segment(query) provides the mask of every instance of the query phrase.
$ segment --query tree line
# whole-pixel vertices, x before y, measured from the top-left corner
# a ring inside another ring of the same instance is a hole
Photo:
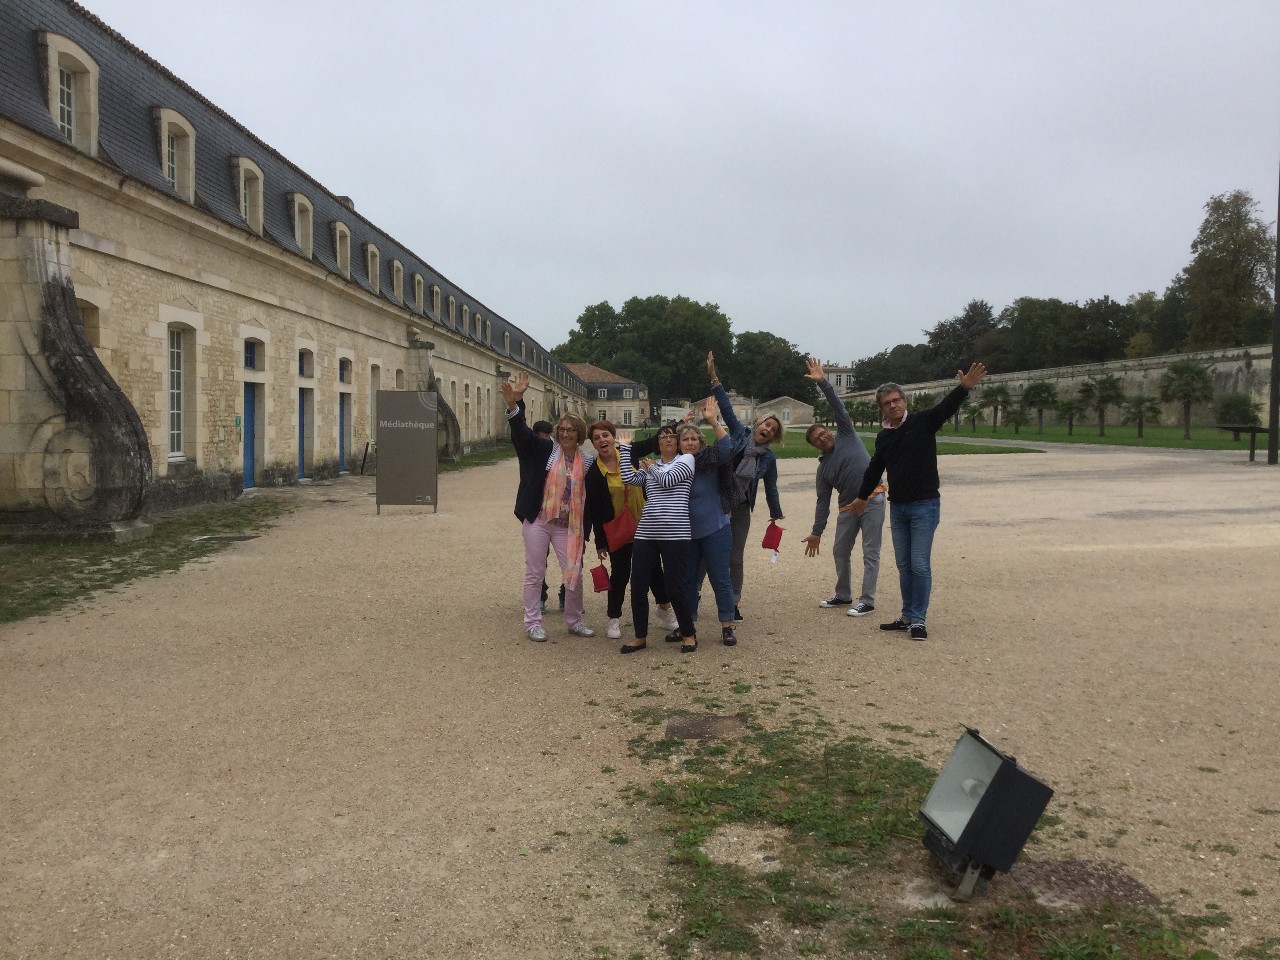
[[[559,361],[590,363],[648,386],[654,403],[663,398],[705,397],[709,392],[706,370],[706,352],[712,350],[725,384],[741,395],[767,400],[786,395],[809,403],[817,399],[818,392],[804,376],[806,356],[792,343],[769,332],[732,333],[731,322],[715,303],[699,303],[684,296],[631,297],[617,310],[606,301],[585,308],[565,342],[550,351]]]
[[[1270,340],[1275,276],[1275,237],[1258,213],[1259,205],[1247,191],[1238,190],[1212,197],[1205,205],[1206,215],[1191,246],[1192,259],[1159,296],[1153,290],[1130,296],[1123,304],[1106,296],[1079,303],[1050,298],[1020,297],[997,314],[986,300],[971,300],[961,313],[924,332],[924,343],[902,344],[853,363],[854,382],[863,390],[884,382],[910,383],[947,378],[977,357],[994,370],[1012,372],[1253,344]]]

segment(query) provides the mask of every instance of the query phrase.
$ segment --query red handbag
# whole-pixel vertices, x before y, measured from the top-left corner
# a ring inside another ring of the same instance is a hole
[[[784,529],[777,525],[776,522],[771,520],[766,529],[761,545],[763,549],[770,550],[775,550],[779,547]]]
[[[610,587],[610,579],[609,572],[602,562],[601,564],[591,569],[591,573],[595,592],[606,592]]]
[[[629,509],[629,490],[624,486],[624,506],[617,516],[603,524],[609,552],[615,552],[633,541],[638,526],[634,517]]]

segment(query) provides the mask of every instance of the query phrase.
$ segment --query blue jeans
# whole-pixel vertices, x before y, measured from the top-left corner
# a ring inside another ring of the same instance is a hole
[[[936,499],[890,504],[890,524],[902,599],[902,619],[913,624],[925,624],[932,584],[930,558],[934,535],[940,520],[940,499]]]
[[[705,537],[693,541],[686,573],[688,580],[686,592],[689,598],[693,620],[698,620],[701,586],[704,574],[711,580],[721,623],[733,623],[735,602],[730,572],[730,560],[733,544],[733,531],[730,524],[725,524],[720,529]]]

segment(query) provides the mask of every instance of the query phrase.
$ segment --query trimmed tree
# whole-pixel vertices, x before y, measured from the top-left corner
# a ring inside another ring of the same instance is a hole
[[[1126,425],[1132,423],[1136,424],[1138,439],[1144,438],[1144,424],[1158,425],[1161,417],[1161,405],[1158,397],[1139,393],[1126,397],[1122,403],[1121,407],[1123,415],[1122,423]]]
[[[1113,373],[1104,376],[1087,379],[1080,387],[1078,397],[1085,409],[1093,409],[1097,412],[1098,433],[1099,437],[1105,437],[1105,416],[1107,407],[1119,405],[1124,399],[1123,384]]]
[[[1208,367],[1196,361],[1187,359],[1172,362],[1160,379],[1159,390],[1161,400],[1165,402],[1176,402],[1182,405],[1184,440],[1190,440],[1191,418],[1192,404],[1211,401],[1213,394],[1213,386],[1212,375]]]
[[[1035,410],[1037,414],[1037,433],[1043,433],[1044,412],[1048,409],[1054,408],[1058,400],[1056,385],[1048,381],[1039,381],[1028,385],[1022,394],[1021,401],[1024,407]]]
[[[1083,412],[1085,408],[1083,404],[1078,398],[1071,396],[1065,396],[1059,398],[1056,404],[1056,411],[1060,422],[1066,421],[1069,436],[1073,435],[1075,421]]]
[[[976,401],[981,408],[992,410],[992,433],[996,432],[1001,411],[1006,410],[1013,404],[1010,392],[1004,384],[998,384],[987,387]]]
[[[1030,421],[1030,415],[1025,407],[1016,404],[1009,407],[1005,413],[1005,422],[1013,427],[1015,435],[1017,435],[1021,426],[1027,425]]]

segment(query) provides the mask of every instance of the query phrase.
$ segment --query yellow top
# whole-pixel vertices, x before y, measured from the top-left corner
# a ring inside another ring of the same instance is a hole
[[[606,479],[615,517],[619,515],[625,505],[638,523],[641,518],[645,502],[644,488],[633,486],[626,490],[620,476],[620,470],[616,464],[612,470],[597,457],[596,464]]]

